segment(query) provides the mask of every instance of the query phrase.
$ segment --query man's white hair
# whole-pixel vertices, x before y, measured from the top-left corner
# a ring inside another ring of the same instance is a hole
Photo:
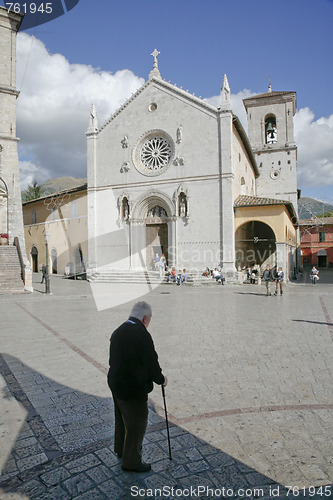
[[[151,305],[144,301],[143,301],[135,303],[132,309],[130,316],[140,320],[141,321],[142,321],[144,317],[149,316],[152,314],[152,310]]]

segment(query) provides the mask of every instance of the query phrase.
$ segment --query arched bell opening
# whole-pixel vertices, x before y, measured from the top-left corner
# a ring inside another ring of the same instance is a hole
[[[265,143],[268,144],[273,144],[277,142],[277,124],[275,115],[271,114],[265,117]]]

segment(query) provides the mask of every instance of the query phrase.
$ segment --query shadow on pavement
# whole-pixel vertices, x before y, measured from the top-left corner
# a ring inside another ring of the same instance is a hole
[[[0,493],[16,494],[15,498],[48,499],[89,499],[128,500],[135,497],[146,498],[253,498],[299,498],[299,493],[294,496],[282,486],[176,425],[170,424],[172,460],[168,459],[168,447],[165,422],[150,405],[149,422],[144,444],[143,459],[152,463],[152,472],[141,475],[122,472],[120,461],[113,452],[113,408],[112,399],[99,397],[78,391],[60,384],[29,367],[13,356],[3,353],[0,357],[0,372],[5,382],[2,399],[24,409],[26,416],[17,436],[12,437],[13,444],[7,451],[6,459],[0,480]],[[301,498],[322,498],[322,495],[306,495]]]
[[[316,321],[308,320],[298,319],[294,319],[291,321],[297,322],[301,322],[315,324],[323,325],[328,326],[333,326],[333,323],[325,322]]]

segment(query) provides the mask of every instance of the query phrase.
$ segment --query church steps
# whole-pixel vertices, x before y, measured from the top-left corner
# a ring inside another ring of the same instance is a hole
[[[150,271],[143,272],[127,270],[108,270],[106,271],[98,271],[89,276],[88,279],[91,283],[117,283],[140,284],[163,285],[174,284],[174,282],[169,283],[167,274],[161,278],[158,272]],[[198,273],[189,273],[187,284],[188,285],[216,286],[216,282],[214,279],[205,277]]]
[[[0,247],[0,294],[17,293],[24,293],[24,283],[22,277],[21,267],[17,250],[16,246],[4,245]]]

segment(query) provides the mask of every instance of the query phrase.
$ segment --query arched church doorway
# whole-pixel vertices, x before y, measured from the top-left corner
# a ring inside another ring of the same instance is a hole
[[[34,272],[38,272],[38,251],[36,247],[34,245],[31,250],[31,252],[32,270]]]
[[[160,258],[163,253],[168,263],[168,226],[167,221],[168,217],[165,209],[159,205],[156,205],[148,210],[145,222],[146,230],[146,267],[149,269],[155,269],[154,260],[155,255],[158,254]]]
[[[276,264],[276,239],[275,234],[271,227],[264,223],[259,221],[250,221],[245,223],[237,229],[235,236],[236,266],[237,269],[243,269],[254,264],[264,267],[268,264],[273,268]]]

